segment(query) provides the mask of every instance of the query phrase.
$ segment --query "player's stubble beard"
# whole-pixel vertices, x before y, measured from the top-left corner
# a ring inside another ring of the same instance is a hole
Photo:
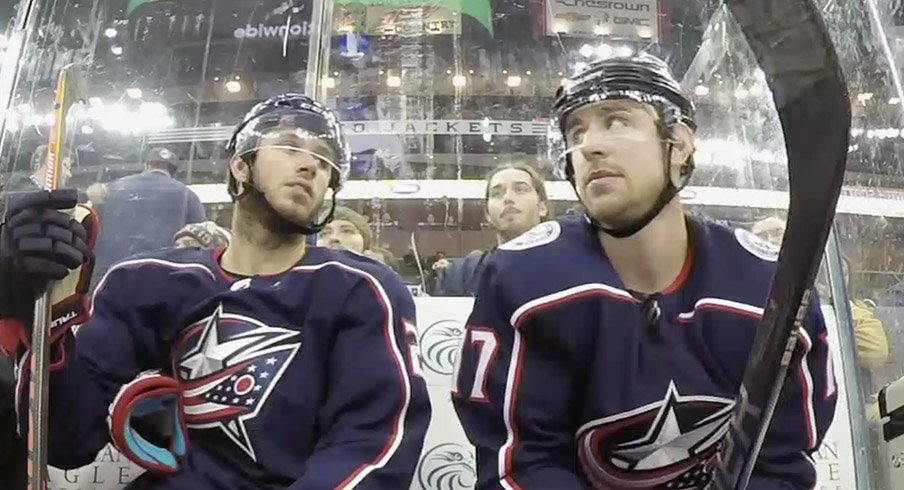
[[[304,240],[306,229],[305,227],[285,217],[274,208],[267,199],[264,193],[260,192],[254,185],[248,185],[246,193],[236,204],[237,219],[234,232],[240,234],[248,241],[256,244],[264,248],[275,248],[285,244],[292,244]]]

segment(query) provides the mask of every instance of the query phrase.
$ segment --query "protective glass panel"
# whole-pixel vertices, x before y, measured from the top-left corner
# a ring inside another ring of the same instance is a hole
[[[71,62],[84,63],[86,76],[85,113],[72,128],[70,185],[95,207],[102,223],[93,287],[112,265],[135,254],[175,245],[223,246],[228,240],[235,207],[225,185],[229,160],[224,146],[244,113],[263,98],[291,91],[308,93],[337,111],[352,152],[349,180],[335,196],[340,207],[338,225],[310,240],[325,246],[350,248],[391,265],[418,296],[473,296],[477,287],[473,268],[463,277],[449,273],[466,259],[479,264],[484,254],[542,220],[583,212],[569,183],[556,178],[546,137],[556,89],[566,78],[599,59],[645,52],[665,59],[696,109],[695,174],[680,196],[686,207],[780,245],[787,204],[788,174],[782,128],[766,81],[734,19],[708,2],[672,0],[593,1],[553,0],[261,0],[39,0],[0,3],[0,38],[0,106],[6,107],[0,161],[4,192],[39,186],[33,178],[46,161],[39,147],[47,145],[54,122],[52,103],[58,71]],[[898,238],[904,230],[900,161],[902,95],[898,67],[904,43],[898,36],[904,17],[898,1],[820,2],[845,70],[854,114],[846,183],[836,224],[848,269],[847,298],[833,297],[825,276],[817,280],[824,304],[851,307],[856,344],[833,347],[856,350],[860,366],[836,365],[839,383],[848,383],[845,400],[862,404],[869,421],[838,416],[829,441],[815,453],[820,489],[893,488],[875,405],[878,389],[904,375],[904,319],[896,287],[904,272]],[[472,451],[461,434],[432,438],[412,488],[445,489],[450,473],[456,489],[474,484]],[[54,473],[52,488],[120,489],[141,472],[108,447],[85,470]],[[438,394],[448,386],[452,353],[444,343],[436,359],[423,355]],[[514,164],[536,169],[536,179],[518,172],[497,175],[499,167]],[[26,30],[15,30],[13,18],[31,4]],[[871,438],[862,442],[845,435],[859,431]],[[437,417],[455,417],[444,404]],[[447,335],[460,339],[458,326]],[[417,299],[425,312],[434,307]]]

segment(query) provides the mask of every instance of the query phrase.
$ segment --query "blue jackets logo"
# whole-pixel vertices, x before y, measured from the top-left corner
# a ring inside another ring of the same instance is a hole
[[[191,429],[220,430],[255,462],[256,455],[245,424],[257,416],[300,347],[300,332],[284,328],[268,326],[252,318],[225,313],[221,305],[211,316],[186,329],[175,350],[174,370],[183,385],[185,423]]]
[[[499,246],[498,249],[515,251],[528,249],[545,245],[554,241],[561,235],[561,226],[559,222],[555,221],[548,221],[540,224],[518,237]]]
[[[780,250],[779,246],[770,243],[749,231],[740,228],[735,230],[735,237],[742,247],[755,256],[763,260],[771,262],[777,261]]]
[[[663,399],[654,403],[586,424],[578,430],[578,455],[586,476],[594,484],[594,488],[642,489],[651,488],[666,488],[685,489],[704,488],[711,478],[711,465],[719,443],[728,429],[734,405],[734,400],[712,396],[682,396],[672,381]]]
[[[424,454],[418,467],[417,476],[420,487],[426,490],[472,490],[477,482],[475,458],[472,450],[456,443],[446,443],[432,448]]]

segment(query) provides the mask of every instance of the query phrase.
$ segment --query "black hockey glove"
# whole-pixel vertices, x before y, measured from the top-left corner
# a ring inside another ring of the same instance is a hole
[[[78,196],[74,189],[51,191],[31,191],[12,194],[7,198],[0,233],[0,318],[4,323],[0,327],[0,347],[11,354],[16,349],[12,338],[27,340],[32,319],[35,299],[47,291],[50,283],[57,280],[51,292],[53,309],[52,320],[55,327],[70,326],[87,318],[87,303],[85,299],[93,261],[92,248],[97,231],[96,219],[90,209],[83,206],[76,207]]]

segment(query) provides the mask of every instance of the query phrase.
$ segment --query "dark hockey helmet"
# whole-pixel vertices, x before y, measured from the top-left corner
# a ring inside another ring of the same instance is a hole
[[[282,127],[296,130],[302,140],[318,141],[326,151],[302,150],[330,164],[334,170],[331,175],[330,186],[334,192],[341,188],[349,174],[351,163],[351,151],[343,135],[339,119],[331,109],[305,95],[296,93],[288,93],[272,97],[255,105],[244,117],[242,121],[236,128],[226,147],[228,157],[254,155],[259,148],[268,131]],[[238,184],[230,175],[229,192],[236,197],[239,193]]]
[[[571,154],[577,148],[569,148],[564,134],[568,118],[574,111],[584,106],[608,100],[629,99],[652,106],[658,116],[659,134],[666,146],[666,157],[664,163],[667,185],[652,208],[637,223],[618,229],[606,228],[591,218],[594,225],[613,236],[624,237],[632,235],[648,224],[662,209],[688,183],[694,168],[693,157],[688,159],[681,171],[681,182],[677,187],[672,183],[669,163],[671,151],[670,136],[674,125],[682,123],[695,130],[694,105],[682,92],[680,86],[664,61],[647,53],[641,53],[629,56],[608,58],[591,64],[563,83],[556,93],[549,129],[549,151],[557,176],[574,183]]]
[[[307,234],[316,234],[332,219],[336,203],[336,194],[348,178],[351,164],[351,151],[343,135],[339,119],[331,109],[305,95],[296,93],[288,93],[272,97],[252,107],[235,129],[226,147],[228,158],[238,157],[253,166],[257,152],[271,135],[284,134],[278,130],[288,130],[296,134],[298,140],[307,143],[301,146],[291,146],[292,150],[307,153],[329,164],[332,168],[329,186],[333,192],[328,205],[322,207],[318,216],[305,226],[294,225],[279,217],[277,212],[267,203],[271,216],[281,229]],[[228,179],[228,191],[235,201],[241,199],[250,193],[259,193],[251,181],[239,186],[230,169]],[[284,146],[280,144],[266,146]]]

